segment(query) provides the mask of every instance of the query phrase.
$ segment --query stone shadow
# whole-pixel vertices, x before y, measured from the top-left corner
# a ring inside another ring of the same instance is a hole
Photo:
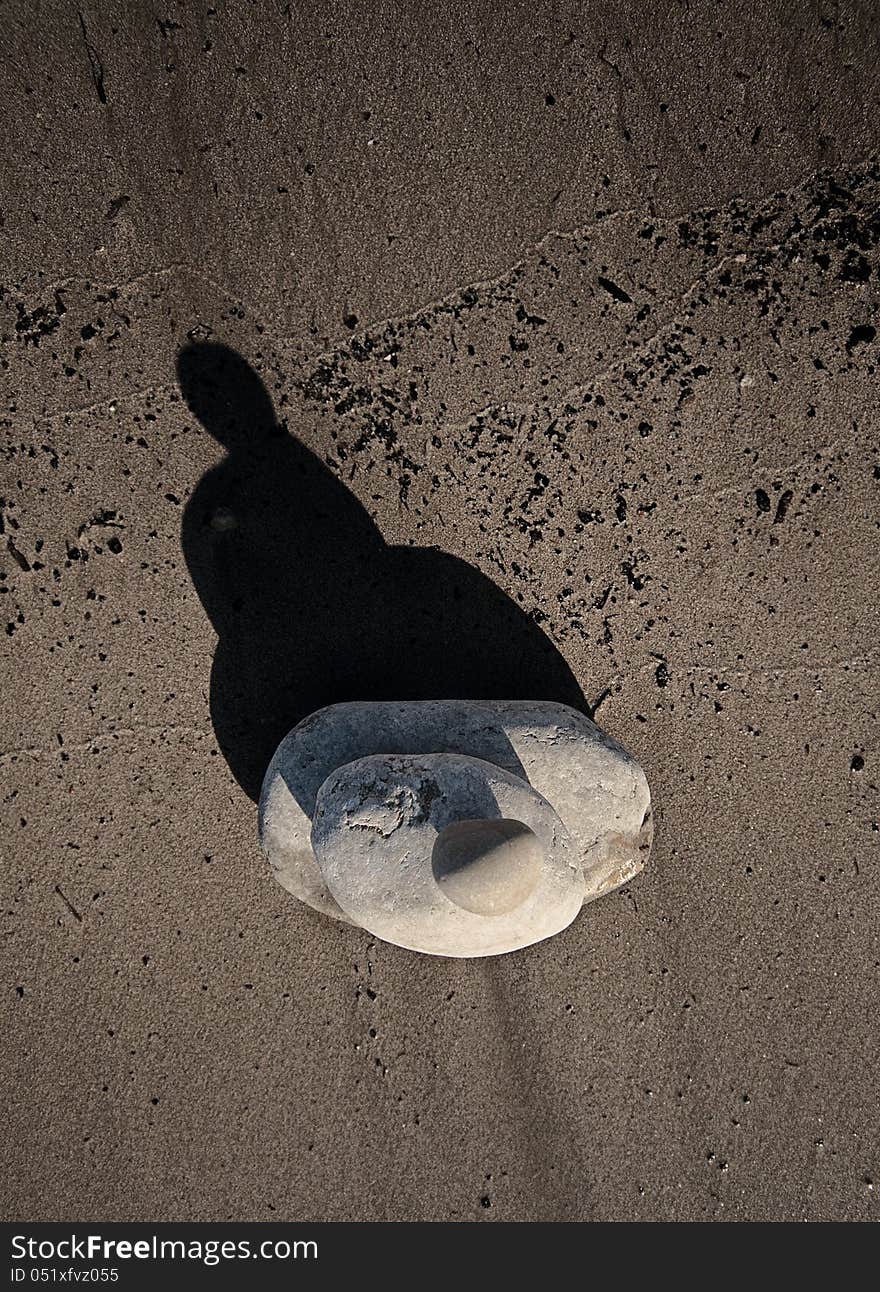
[[[177,358],[180,386],[189,409],[226,450],[224,461],[204,475],[186,507],[182,529],[183,550],[192,581],[218,635],[211,676],[210,709],[218,744],[239,784],[255,801],[273,751],[287,731],[309,713],[329,703],[354,700],[461,699],[557,700],[589,713],[581,689],[557,648],[508,595],[466,561],[436,549],[388,545],[359,501],[321,460],[279,423],[263,383],[245,359],[223,344],[197,343],[184,347]]]

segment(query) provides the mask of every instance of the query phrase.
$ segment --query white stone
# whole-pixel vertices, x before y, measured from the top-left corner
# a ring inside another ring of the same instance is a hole
[[[456,755],[457,761],[434,765],[454,780],[457,795],[467,780],[453,777],[453,765],[480,760],[496,776],[502,772],[527,795],[532,794],[549,806],[569,838],[582,878],[581,899],[588,902],[626,882],[641,870],[650,852],[652,833],[650,795],[643,771],[625,750],[583,715],[565,705],[548,702],[367,702],[329,706],[304,719],[281,743],[265,776],[260,804],[260,833],[263,849],[277,879],[286,889],[318,910],[339,919],[364,924],[363,887],[370,875],[361,865],[366,852],[342,843],[359,832],[348,817],[338,822],[333,842],[316,817],[318,800],[339,810],[338,794],[357,792],[349,766],[382,755],[408,756],[393,774],[405,777],[398,790],[408,789],[415,754]],[[475,811],[445,791],[449,818],[420,835],[418,860],[425,882],[420,892],[432,895],[424,911],[437,909],[437,894],[458,911],[459,931],[465,915],[492,922],[508,916],[532,917],[533,890],[526,881],[557,861],[524,811]],[[457,823],[474,822],[470,864],[443,867],[443,850],[455,843],[455,834],[443,834]],[[341,848],[349,859],[358,855],[360,897],[355,905],[336,854]],[[373,899],[368,927],[379,936],[408,946],[391,921],[378,917]],[[499,821],[518,823],[537,838],[538,846],[516,827],[503,848],[497,848]],[[492,954],[486,950],[463,950],[460,938],[457,950],[435,951],[439,954]],[[407,818],[406,834],[426,823]],[[391,790],[391,771],[384,763],[385,790]],[[499,883],[494,899],[490,895],[492,872]],[[500,881],[504,868],[517,872]],[[504,942],[492,935],[485,944]],[[378,799],[371,810],[384,811]],[[402,897],[393,910],[405,909]]]
[[[521,821],[501,818],[496,820],[478,819],[455,820],[438,832],[432,848],[432,873],[443,894],[458,907],[481,915],[506,914],[520,906],[532,893],[540,881],[545,855],[539,836]]]
[[[553,935],[572,921],[583,903],[584,879],[571,838],[551,805],[522,779],[488,762],[460,755],[444,753],[424,755],[376,755],[351,762],[331,773],[318,793],[312,836],[315,855],[328,889],[350,920],[382,938],[417,951],[450,956],[483,956],[509,951]],[[490,872],[498,866],[499,836],[531,838],[535,844],[519,851],[521,864],[512,884],[502,884],[501,909],[493,910],[480,875],[464,875],[454,866],[454,850],[440,845],[440,878],[434,849],[463,820],[480,827],[471,831],[470,850],[458,848],[458,862],[469,859],[479,872],[482,862]],[[489,848],[478,851],[472,847],[481,830]],[[456,891],[467,904],[454,900]]]

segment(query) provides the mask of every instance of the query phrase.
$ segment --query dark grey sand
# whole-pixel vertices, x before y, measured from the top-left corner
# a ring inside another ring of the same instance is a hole
[[[3,707],[3,1215],[25,1219],[876,1219],[880,1190],[878,749],[878,237],[880,233],[877,7],[869,3],[445,5],[95,3],[4,6],[2,99]],[[319,702],[451,689],[580,699],[643,763],[655,796],[657,832],[650,868],[551,941],[494,961],[421,958],[311,913],[275,885],[257,849],[254,792],[278,730]]]

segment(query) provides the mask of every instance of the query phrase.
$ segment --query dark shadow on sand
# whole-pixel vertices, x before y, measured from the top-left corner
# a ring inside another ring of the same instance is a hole
[[[189,409],[228,452],[224,460],[202,478],[185,510],[181,540],[190,576],[219,637],[211,672],[210,713],[220,747],[238,783],[255,800],[274,749],[288,730],[310,712],[338,701],[389,699],[550,699],[589,711],[581,691],[563,657],[536,624],[488,578],[461,559],[434,549],[387,545],[361,504],[324,464],[277,421],[267,391],[254,371],[236,351],[216,343],[185,346],[178,358],[179,382]]]

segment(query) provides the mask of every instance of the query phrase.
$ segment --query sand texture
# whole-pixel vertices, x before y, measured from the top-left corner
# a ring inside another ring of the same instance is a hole
[[[876,1219],[880,1188],[880,895],[878,715],[880,134],[876,4],[440,4],[48,3],[4,6],[0,275],[2,715],[3,1217],[25,1219]],[[276,743],[306,713],[339,700],[446,698],[556,699],[591,713],[645,768],[654,807],[654,851],[642,875],[584,910],[558,937],[495,960],[421,957],[312,912],[277,885],[258,849],[256,796]]]

